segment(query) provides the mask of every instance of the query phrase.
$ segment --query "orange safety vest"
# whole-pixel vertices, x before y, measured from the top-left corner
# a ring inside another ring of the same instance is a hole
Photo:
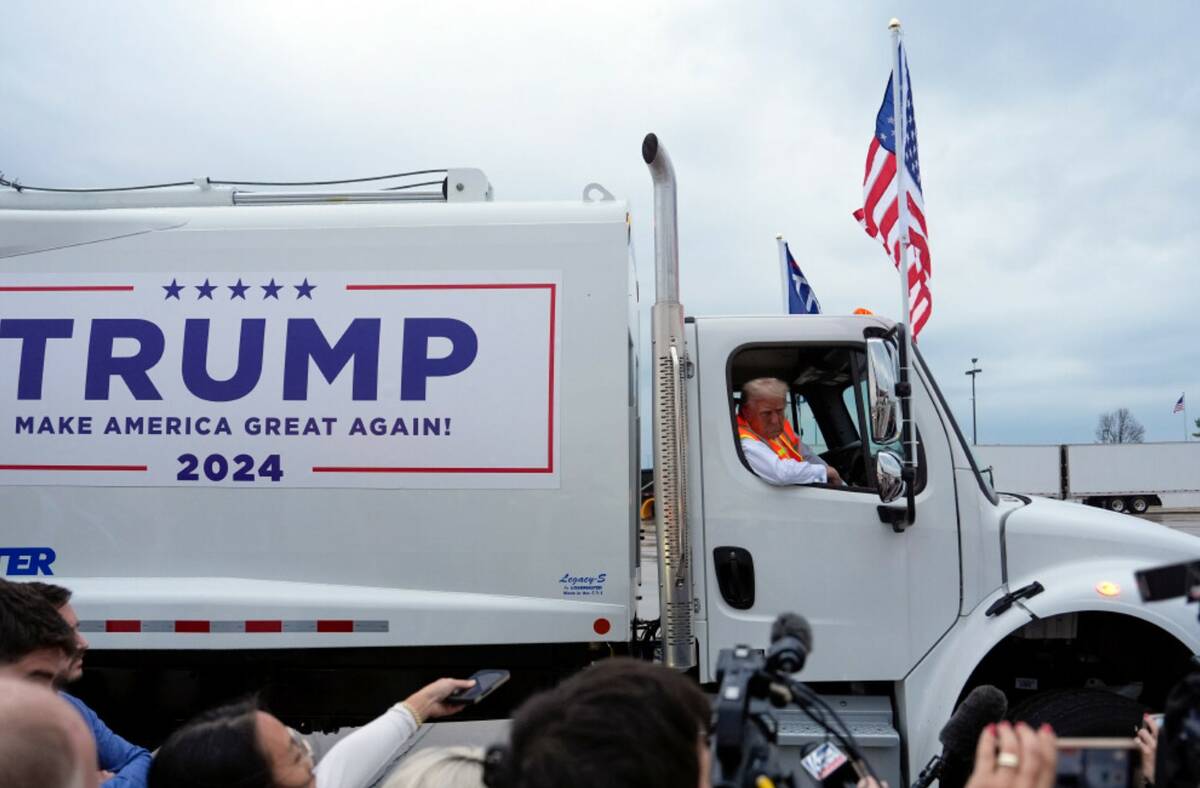
[[[799,449],[800,442],[789,422],[785,420],[783,426],[783,431],[776,439],[766,440],[753,431],[747,421],[739,413],[737,420],[739,438],[750,439],[766,443],[781,459],[790,459],[801,462],[805,461]]]

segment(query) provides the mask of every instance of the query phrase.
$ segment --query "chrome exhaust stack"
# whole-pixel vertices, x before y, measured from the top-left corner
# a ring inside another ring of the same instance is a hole
[[[688,451],[687,436],[686,381],[689,363],[684,334],[684,312],[679,300],[678,233],[676,215],[676,180],[671,160],[652,132],[643,139],[642,154],[654,182],[654,223],[656,299],[652,308],[653,406],[655,521],[657,535],[660,613],[663,661],[666,666],[686,671],[696,664],[691,550],[686,517]]]

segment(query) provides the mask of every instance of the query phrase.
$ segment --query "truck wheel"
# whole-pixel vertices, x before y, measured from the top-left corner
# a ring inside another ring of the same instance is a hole
[[[1047,722],[1059,737],[1127,736],[1140,722],[1147,709],[1139,702],[1108,691],[1095,689],[1065,689],[1040,694],[1021,702],[1009,711],[1008,717],[1014,721],[1023,721],[1035,728]]]
[[[1106,504],[1108,509],[1111,511],[1120,513],[1125,511],[1125,503],[1123,498],[1112,498],[1107,500]]]
[[[1143,514],[1148,510],[1149,506],[1148,502],[1144,496],[1136,496],[1130,500],[1130,509],[1137,514]]]

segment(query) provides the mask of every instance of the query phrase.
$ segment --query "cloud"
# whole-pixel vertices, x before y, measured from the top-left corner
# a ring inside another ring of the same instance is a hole
[[[8,129],[0,169],[29,183],[92,185],[213,177],[281,180],[356,176],[424,167],[477,166],[489,174],[499,199],[577,199],[585,183],[598,181],[631,204],[643,299],[653,292],[649,178],[637,152],[644,132],[658,131],[674,160],[680,180],[681,282],[684,304],[694,314],[779,312],[781,299],[774,234],[784,232],[827,311],[847,312],[860,305],[895,315],[899,284],[881,249],[854,224],[866,147],[890,66],[884,4],[566,3],[256,3],[209,5],[173,1],[88,5],[18,0],[5,6],[9,37],[0,53],[0,82]],[[934,313],[921,347],[958,415],[970,417],[968,359],[980,357],[979,419],[990,442],[1089,440],[1098,410],[1128,405],[1145,421],[1150,439],[1173,440],[1182,432],[1169,407],[1184,389],[1200,402],[1199,230],[1191,219],[1200,161],[1190,135],[1200,122],[1200,87],[1179,76],[1196,72],[1188,4],[1059,6],[978,6],[939,2],[905,11],[934,264]]]

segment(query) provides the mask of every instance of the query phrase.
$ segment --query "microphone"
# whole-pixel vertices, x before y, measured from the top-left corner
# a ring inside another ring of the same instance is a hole
[[[932,758],[913,784],[913,788],[928,788],[935,780],[939,780],[940,788],[963,788],[973,769],[978,740],[986,726],[1002,720],[1007,711],[1007,699],[1002,691],[991,685],[981,685],[970,692],[939,733],[939,740],[943,746],[942,753]]]
[[[770,646],[766,654],[767,664],[769,668],[793,675],[803,669],[806,659],[812,648],[813,637],[811,626],[803,616],[790,612],[786,612],[779,615],[772,624],[770,632]]]

